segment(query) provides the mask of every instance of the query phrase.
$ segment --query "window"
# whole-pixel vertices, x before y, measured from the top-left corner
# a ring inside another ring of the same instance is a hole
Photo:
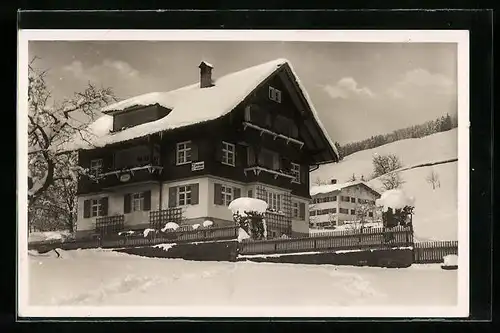
[[[92,199],[91,202],[91,217],[97,217],[102,216],[103,207],[100,199]]]
[[[371,217],[373,217],[373,212],[368,212],[368,216]]]
[[[296,177],[291,181],[298,183],[300,183],[301,179],[300,178],[300,165],[295,163],[291,163],[291,172],[294,177]]]
[[[339,211],[341,214],[349,214],[349,210],[344,208],[340,208]]]
[[[190,205],[192,200],[191,195],[191,186],[187,185],[185,186],[179,186],[178,189],[178,200],[179,206]]]
[[[293,218],[299,218],[299,203],[297,202],[293,202],[292,205],[292,214]]]
[[[274,192],[267,192],[267,197],[268,209],[271,210],[278,212],[281,211],[281,207],[282,195]]]
[[[222,163],[227,165],[234,166],[235,164],[235,145],[230,143],[224,142],[222,142]]]
[[[310,216],[316,216],[316,210],[311,210],[310,212]]]
[[[352,197],[351,196],[350,201],[351,203],[355,203],[356,202],[356,198]]]
[[[350,213],[351,211],[351,215],[356,215],[356,211],[353,209],[351,209]]]
[[[144,208],[144,192],[138,192],[140,193],[136,193],[132,194],[132,211],[142,211]]]
[[[341,201],[346,202],[350,202],[350,197],[348,196],[341,196]]]
[[[103,160],[101,159],[92,159],[90,165],[90,173],[95,177],[97,177],[102,171],[103,164]]]
[[[252,198],[253,196],[253,191],[252,190],[248,190],[247,195],[248,197]]]
[[[269,86],[269,99],[270,99],[276,102],[281,103],[281,91],[271,86]]]
[[[176,163],[177,165],[186,164],[191,162],[191,142],[189,141],[185,141],[187,142],[182,142],[177,144],[177,154]]]
[[[228,186],[222,185],[221,187],[222,203],[223,205],[228,206],[233,199],[233,190],[232,188]]]

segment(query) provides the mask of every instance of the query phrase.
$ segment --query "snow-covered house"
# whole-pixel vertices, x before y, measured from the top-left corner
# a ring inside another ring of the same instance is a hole
[[[153,219],[168,222],[170,212],[182,208],[183,224],[199,224],[208,219],[216,226],[233,225],[231,212],[227,207],[232,200],[241,196],[247,196],[265,200],[268,204],[267,223],[269,236],[308,234],[309,170],[316,165],[338,161],[338,154],[331,139],[321,123],[308,95],[287,59],[278,59],[214,79],[212,75],[213,66],[203,61],[199,66],[200,80],[194,84],[167,92],[155,92],[131,98],[108,106],[102,110],[103,115],[89,126],[89,133],[76,137],[67,149],[79,151],[79,165],[87,170],[91,176],[80,176],[78,183],[78,236],[83,237],[95,232],[115,232],[123,228],[138,230],[148,228]]]
[[[360,214],[365,214],[364,222],[374,222],[377,218],[375,201],[381,197],[380,193],[375,190],[362,181],[357,181],[338,184],[334,178],[329,184],[317,185],[310,187],[310,192],[312,199],[309,206],[310,226],[313,227],[339,226],[354,221],[360,220]]]

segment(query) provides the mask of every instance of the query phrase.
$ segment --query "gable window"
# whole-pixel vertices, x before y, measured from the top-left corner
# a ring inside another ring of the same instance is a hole
[[[191,186],[187,185],[185,186],[179,186],[178,189],[178,202],[180,206],[189,205],[192,203],[191,193]]]
[[[102,172],[103,164],[103,159],[92,159],[90,163],[90,173],[95,177],[96,177]]]
[[[300,175],[300,165],[295,163],[291,163],[291,172],[294,177],[295,177],[292,181],[296,183],[300,183],[301,182]]]
[[[190,163],[192,159],[191,152],[191,141],[184,141],[186,142],[177,143],[177,150],[176,148],[177,153],[176,164],[178,165]]]
[[[270,99],[278,103],[281,103],[281,91],[271,86],[269,86],[269,99]]]
[[[222,163],[227,165],[234,166],[235,166],[235,145],[230,143],[224,142],[223,140],[222,145]]]
[[[140,193],[136,193],[132,194],[132,211],[142,211],[144,207],[144,192],[138,192]]]

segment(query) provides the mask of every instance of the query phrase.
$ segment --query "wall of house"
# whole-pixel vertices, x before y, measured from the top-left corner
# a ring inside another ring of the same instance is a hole
[[[165,210],[169,205],[169,188],[174,187],[192,184],[199,184],[199,197],[198,204],[181,206],[183,210],[183,217],[186,221],[184,223],[189,224],[202,223],[206,217],[210,216],[208,210],[208,206],[207,195],[209,188],[208,180],[205,176],[200,178],[190,178],[182,180],[164,183],[162,187],[163,188],[162,199],[162,206]]]
[[[97,217],[84,218],[84,200],[97,199],[105,197],[108,197],[108,216],[119,215],[124,215],[124,221],[125,229],[130,228],[128,229],[147,227],[149,224],[149,211],[137,211],[124,214],[124,194],[140,192],[151,190],[151,210],[157,210],[159,206],[159,185],[156,183],[150,183],[146,184],[137,184],[129,186],[124,186],[119,188],[115,188],[113,192],[102,192],[97,194],[78,196],[78,203],[77,228],[77,233],[89,234],[87,233],[94,230]]]

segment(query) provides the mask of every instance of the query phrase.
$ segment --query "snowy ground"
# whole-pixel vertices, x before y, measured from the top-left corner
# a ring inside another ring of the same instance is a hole
[[[375,305],[394,306],[402,305],[415,306],[454,306],[457,302],[457,271],[442,270],[439,265],[417,265],[403,269],[391,269],[343,266],[283,264],[240,262],[200,262],[168,259],[145,258],[101,250],[79,250],[75,251],[61,251],[61,258],[56,258],[55,253],[29,255],[29,301],[32,306],[41,305],[134,306],[138,305],[161,306],[204,306],[208,305],[229,306],[256,306],[264,304],[270,306],[297,304],[304,306],[371,306]]]

